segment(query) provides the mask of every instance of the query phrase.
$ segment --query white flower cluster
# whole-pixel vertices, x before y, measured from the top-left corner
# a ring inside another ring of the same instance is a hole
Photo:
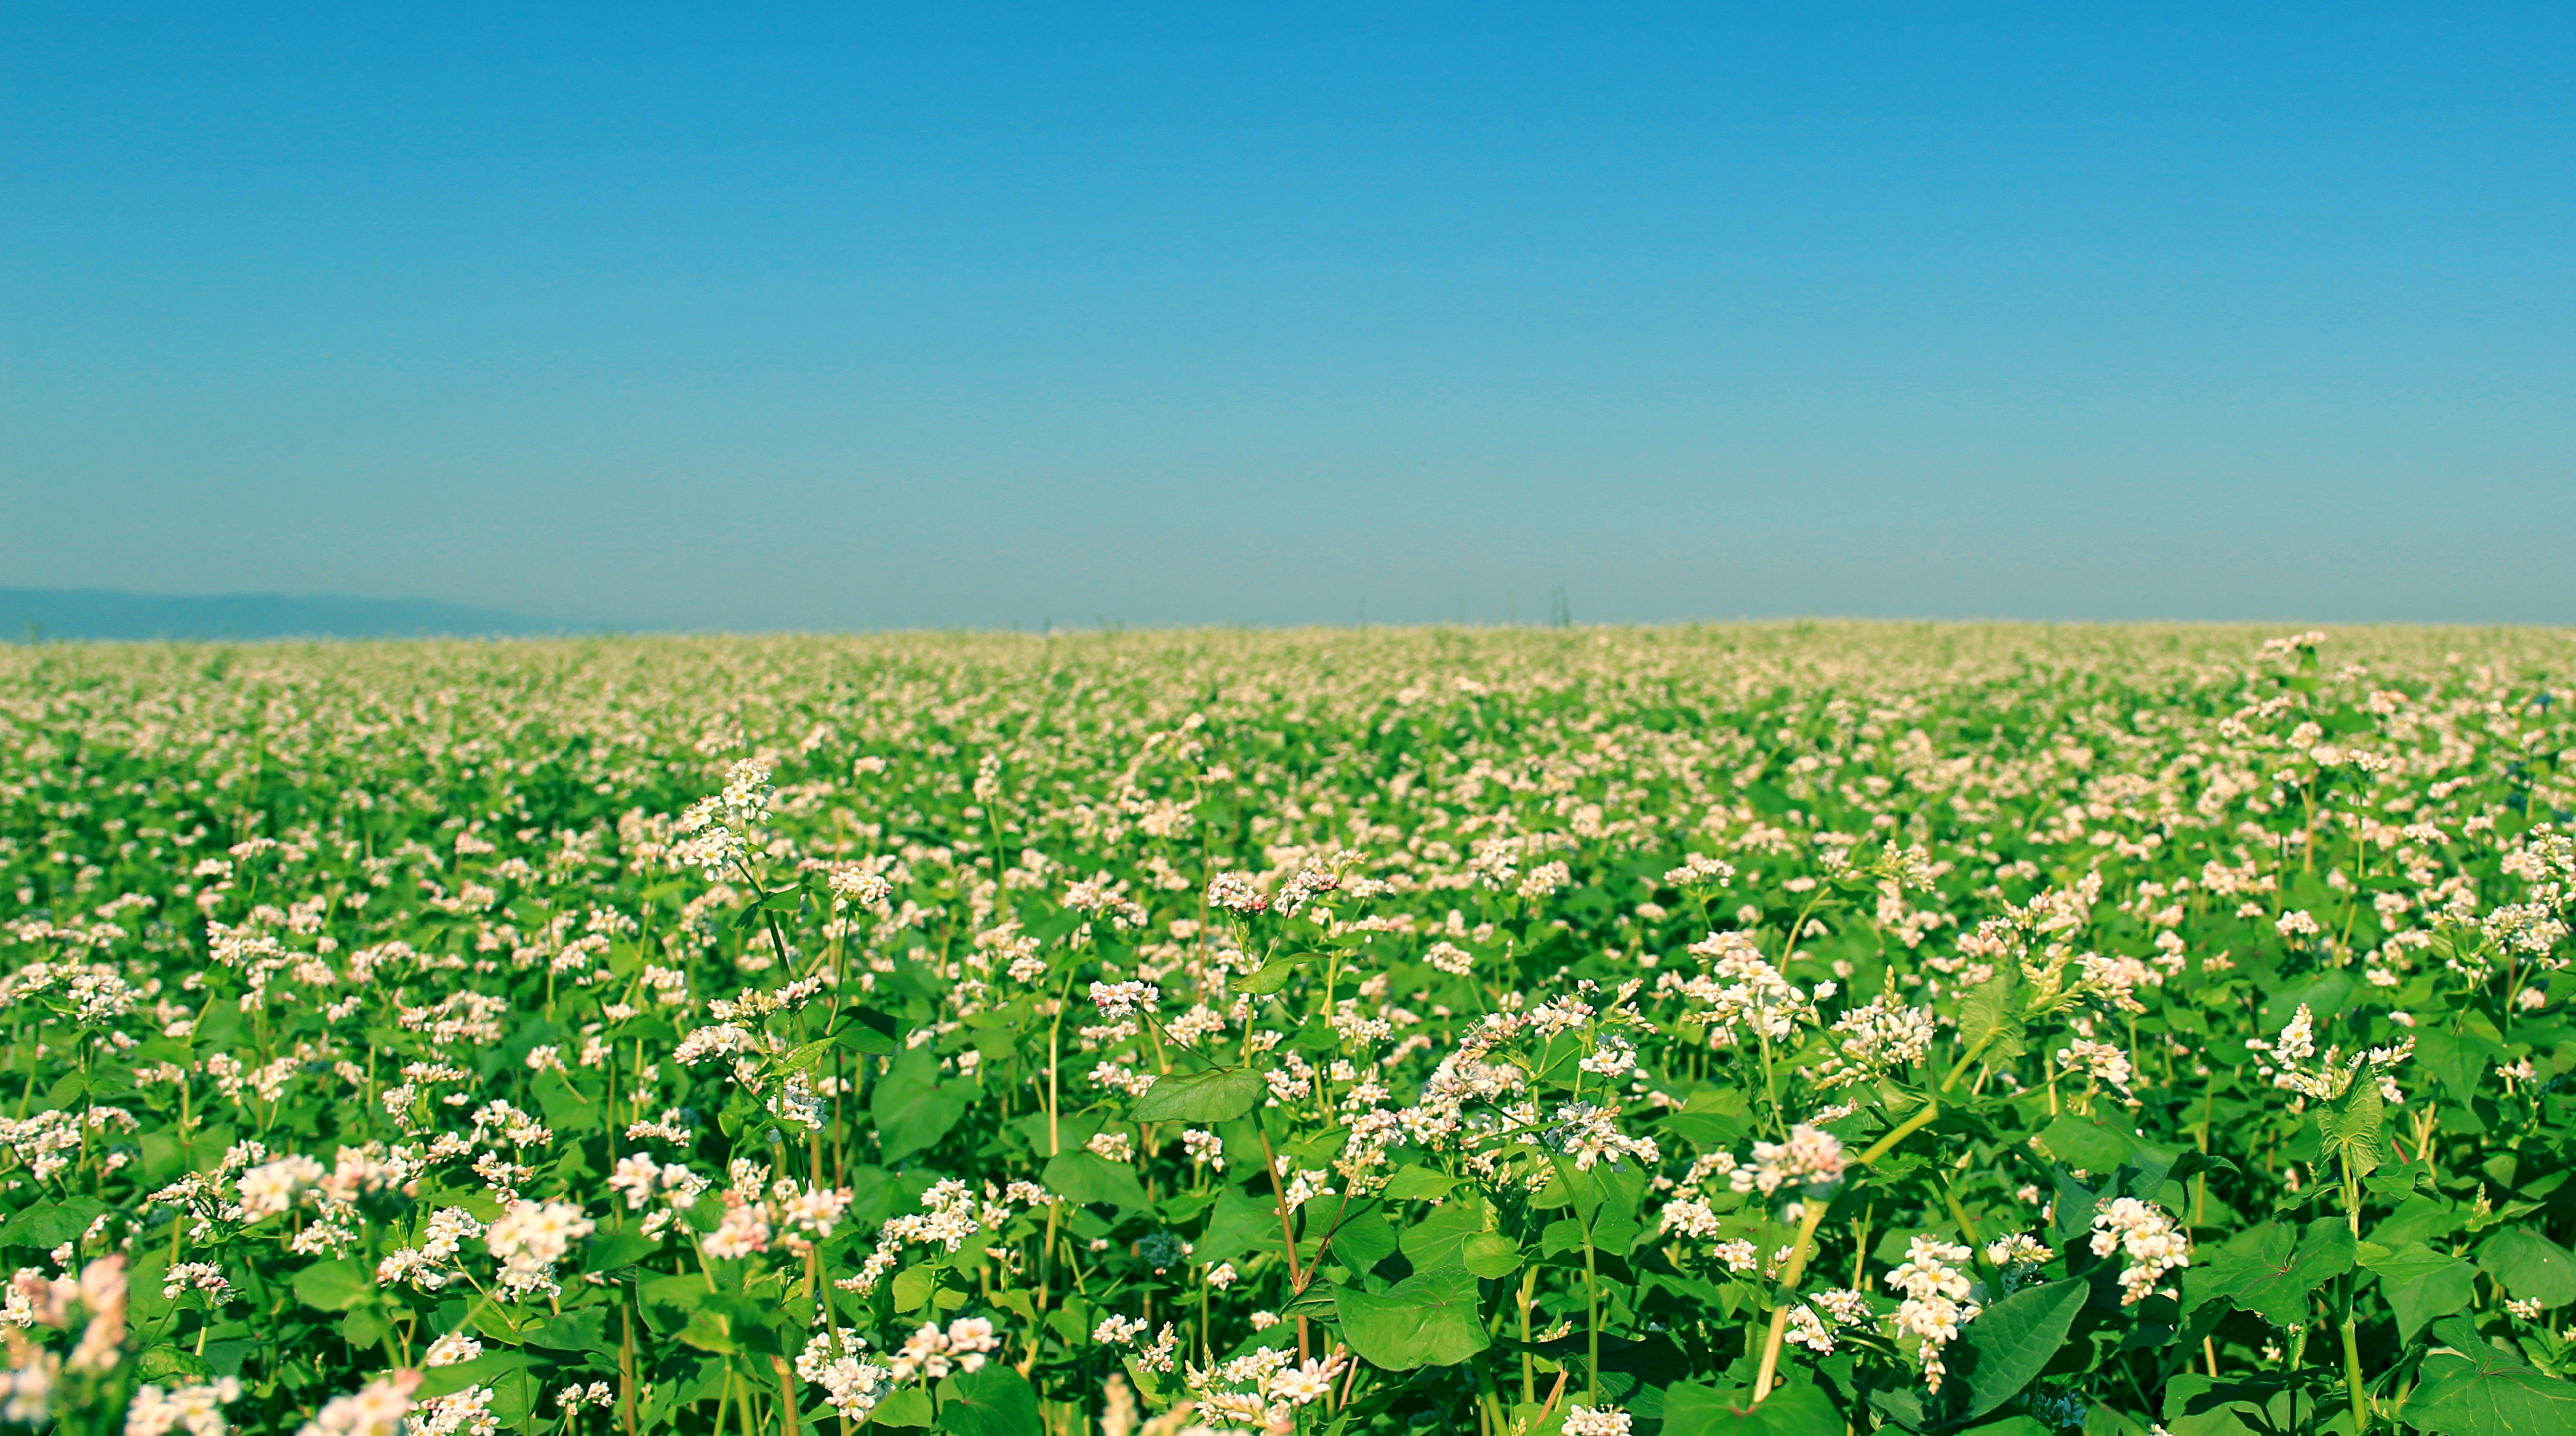
[[[1736,869],[1725,861],[1695,852],[1688,852],[1681,865],[1665,872],[1662,879],[1664,884],[1690,894],[1703,895],[1710,891],[1730,886],[1736,874]]]
[[[301,1428],[300,1436],[399,1436],[414,1406],[411,1395],[423,1379],[421,1371],[405,1369],[378,1380],[354,1393],[334,1398],[323,1405],[312,1420]]]
[[[658,1196],[661,1205],[644,1219],[639,1230],[647,1237],[657,1237],[681,1212],[691,1208],[711,1184],[707,1179],[693,1172],[681,1161],[658,1165],[650,1155],[636,1154],[618,1158],[607,1183],[611,1190],[622,1195],[628,1211],[642,1210]]]
[[[2128,1196],[2102,1202],[2094,1219],[2090,1245],[2094,1255],[2107,1257],[2119,1251],[2128,1263],[2121,1276],[2124,1305],[2134,1304],[2157,1290],[2157,1284],[2167,1272],[2189,1264],[2189,1242],[2172,1217],[2146,1202]]]
[[[426,1222],[417,1245],[398,1248],[378,1263],[377,1282],[387,1285],[405,1281],[420,1291],[439,1291],[460,1276],[455,1264],[465,1239],[485,1234],[483,1225],[462,1209],[445,1206],[434,1211]]]
[[[863,1421],[873,1409],[893,1380],[890,1367],[862,1360],[858,1354],[865,1342],[854,1329],[845,1327],[816,1333],[802,1348],[793,1366],[799,1379],[824,1387],[827,1405],[848,1421]]]
[[[858,1274],[835,1283],[843,1289],[868,1294],[896,1266],[905,1245],[937,1245],[950,1254],[959,1250],[965,1239],[983,1230],[997,1228],[1011,1216],[1011,1209],[1002,1203],[998,1190],[988,1183],[981,1203],[962,1180],[948,1179],[936,1183],[922,1195],[923,1213],[897,1216],[882,1225],[878,1242]]]
[[[569,1253],[571,1241],[592,1234],[597,1224],[577,1205],[567,1202],[516,1202],[488,1227],[484,1237],[491,1253],[501,1264],[497,1290],[513,1299],[539,1293],[552,1297],[560,1295],[560,1287],[554,1279],[553,1264]]]
[[[1707,975],[1674,981],[1685,994],[1708,1005],[1682,1020],[1709,1025],[1711,1045],[1730,1046],[1739,1040],[1739,1027],[1775,1043],[1793,1035],[1801,1022],[1815,1022],[1814,996],[1787,980],[1779,970],[1762,958],[1750,939],[1737,932],[1713,933],[1687,950],[1707,962]]]
[[[1268,911],[1269,899],[1246,874],[1230,871],[1220,873],[1206,885],[1205,898],[1209,905],[1241,916],[1248,916]]]
[[[1567,1436],[1628,1436],[1632,1426],[1632,1418],[1629,1413],[1607,1406],[1596,1408],[1575,1404],[1569,1406],[1562,1428]]]
[[[1185,1383],[1196,1399],[1198,1413],[1222,1425],[1287,1429],[1295,1422],[1294,1410],[1324,1397],[1351,1359],[1347,1351],[1337,1346],[1328,1358],[1298,1361],[1292,1352],[1276,1348],[1260,1348],[1204,1371],[1192,1366],[1185,1367]]]
[[[1754,1143],[1749,1163],[1733,1167],[1729,1181],[1735,1192],[1759,1191],[1768,1197],[1787,1187],[1799,1188],[1812,1198],[1825,1199],[1840,1184],[1847,1161],[1841,1142],[1835,1136],[1804,1123],[1793,1126],[1785,1143]]]
[[[2268,1055],[2270,1060],[2258,1063],[2258,1072],[2270,1078],[2274,1086],[2321,1100],[2340,1099],[2366,1070],[2379,1085],[2382,1100],[2393,1105],[2403,1101],[2402,1092],[2389,1071],[2412,1054],[2415,1043],[2411,1036],[2388,1048],[2374,1048],[2344,1056],[2339,1046],[2330,1047],[2317,1058],[2314,1042],[2314,1019],[2308,1006],[2302,1003],[2277,1040],[2246,1039],[2247,1049]]]
[[[1617,1129],[1618,1110],[1582,1101],[1560,1105],[1555,1115],[1555,1123],[1541,1134],[1542,1145],[1571,1157],[1578,1171],[1587,1171],[1603,1161],[1616,1168],[1624,1158],[1634,1158],[1650,1169],[1661,1160],[1659,1146],[1652,1138],[1627,1136]]]
[[[733,764],[722,792],[693,803],[672,825],[680,839],[671,845],[668,858],[673,867],[697,866],[713,877],[745,861],[753,831],[769,821],[772,792],[769,768],[755,760],[743,759]]]
[[[982,1369],[989,1355],[1002,1345],[993,1322],[984,1318],[958,1318],[944,1330],[934,1323],[923,1323],[895,1354],[888,1374],[897,1384],[920,1378],[934,1381],[948,1376],[952,1370],[971,1373]]]
[[[2000,1272],[2004,1295],[2017,1289],[2033,1270],[2055,1258],[2055,1251],[2027,1233],[2014,1233],[1987,1244],[1986,1260]]]
[[[318,1184],[326,1173],[320,1163],[309,1156],[291,1155],[249,1168],[241,1173],[235,1185],[244,1220],[253,1221],[286,1211],[297,1194]]]
[[[1867,1297],[1857,1291],[1838,1289],[1816,1293],[1791,1311],[1787,1331],[1787,1339],[1820,1355],[1831,1354],[1837,1345],[1832,1328],[1867,1324],[1875,1319]]]
[[[1140,1007],[1150,1011],[1160,1002],[1160,992],[1154,985],[1137,981],[1123,981],[1115,983],[1095,982],[1089,987],[1089,995],[1105,1018],[1116,1021],[1133,1015]]]
[[[183,1429],[191,1436],[225,1436],[227,1425],[220,1407],[239,1398],[243,1391],[237,1379],[223,1376],[211,1383],[183,1386],[171,1391],[153,1383],[140,1386],[135,1392],[126,1412],[125,1436],[161,1436],[175,1429]]]
[[[1849,1010],[1833,1024],[1832,1031],[1841,1035],[1837,1054],[1827,1059],[1817,1072],[1818,1085],[1828,1090],[1877,1080],[1881,1076],[1909,1069],[1928,1053],[1935,1036],[1934,1015],[1931,1009],[1908,1007],[1891,992],[1883,992],[1869,1004]]]
[[[1928,1390],[1937,1394],[1947,1370],[1940,1353],[1982,1309],[1966,1299],[1973,1287],[1958,1265],[1970,1259],[1970,1249],[1929,1236],[1917,1236],[1910,1241],[1907,1259],[1884,1280],[1904,1298],[1893,1319],[1899,1334],[1920,1339],[1919,1357]]]

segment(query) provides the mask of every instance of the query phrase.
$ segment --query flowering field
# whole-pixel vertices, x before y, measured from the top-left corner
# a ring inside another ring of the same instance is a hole
[[[1172,1436],[1255,1427],[1314,1436],[1841,1436],[1850,1431],[2541,1434],[2576,1430],[2571,905],[2571,634],[1799,625],[1740,628],[0,649],[0,970],[8,1017],[0,1189],[8,1421],[91,1433],[847,1433],[866,1423],[983,1436]]]

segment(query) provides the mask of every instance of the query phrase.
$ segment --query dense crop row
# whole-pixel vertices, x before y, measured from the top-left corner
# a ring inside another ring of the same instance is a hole
[[[1521,1436],[1838,1436],[1853,1430],[2544,1433],[2576,1429],[2568,906],[2576,896],[2567,634],[2364,631],[2275,641],[2236,631],[1809,626],[1716,629],[0,650],[0,990],[7,998],[0,1240],[9,1266],[7,1420],[87,1431],[778,1433],[917,1425],[972,1436],[1176,1436],[1206,1428]]]

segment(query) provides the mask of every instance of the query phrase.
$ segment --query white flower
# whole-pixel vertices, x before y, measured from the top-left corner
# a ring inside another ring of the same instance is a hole
[[[1144,1320],[1112,1314],[1103,1319],[1093,1331],[1093,1341],[1101,1343],[1126,1345],[1132,1344],[1150,1329],[1150,1323]]]
[[[1141,1006],[1151,1010],[1159,1001],[1160,991],[1153,985],[1137,981],[1123,981],[1116,983],[1093,982],[1089,989],[1089,995],[1103,1016],[1113,1021],[1130,1016]]]
[[[335,1398],[322,1405],[315,1418],[304,1425],[299,1436],[398,1436],[413,1405],[410,1394],[424,1379],[418,1370],[401,1370],[369,1384],[356,1393]]]
[[[168,1391],[149,1383],[136,1389],[126,1412],[125,1436],[160,1436],[176,1428],[183,1428],[192,1436],[225,1436],[227,1428],[220,1406],[239,1398],[243,1391],[235,1377],[221,1377],[211,1383],[187,1386]]]
[[[326,1174],[320,1162],[309,1157],[294,1155],[268,1162],[242,1172],[236,1184],[245,1220],[254,1221],[286,1210],[297,1192],[318,1184]]]
[[[1937,1394],[1946,1371],[1941,1351],[1982,1308],[1965,1300],[1972,1287],[1967,1277],[1954,1266],[1969,1259],[1970,1249],[1929,1236],[1911,1238],[1907,1260],[1884,1279],[1905,1297],[1892,1321],[1899,1333],[1919,1338],[1919,1356],[1929,1390]]]
[[[1110,1162],[1124,1164],[1132,1161],[1134,1154],[1134,1141],[1130,1134],[1123,1132],[1103,1132],[1093,1136],[1085,1144],[1088,1151]]]
[[[2154,1206],[2134,1198],[2121,1197],[2101,1203],[2094,1218],[2090,1246],[2095,1256],[2110,1256],[2116,1251],[2123,1253],[2128,1263],[2122,1274],[2123,1305],[2134,1304],[2155,1291],[2157,1282],[2170,1270],[2189,1264],[2189,1241],[2172,1218]]]
[[[1614,1407],[1593,1408],[1577,1404],[1569,1406],[1562,1428],[1567,1436],[1628,1436],[1632,1422],[1630,1414]]]
[[[1212,906],[1243,915],[1257,914],[1268,910],[1269,900],[1244,874],[1237,872],[1222,872],[1208,883],[1205,892],[1206,901]]]
[[[488,1248],[501,1263],[500,1288],[507,1295],[518,1296],[543,1291],[552,1296],[558,1290],[552,1278],[552,1266],[569,1252],[571,1241],[592,1234],[596,1225],[578,1206],[567,1202],[536,1202],[520,1200],[492,1223],[485,1235]]]
[[[1758,1190],[1769,1196],[1788,1186],[1802,1187],[1810,1197],[1825,1197],[1839,1184],[1847,1160],[1839,1139],[1805,1123],[1793,1127],[1785,1144],[1755,1143],[1750,1164],[1736,1168],[1730,1179],[1733,1189],[1741,1193]]]
[[[423,1359],[423,1366],[434,1368],[462,1363],[482,1355],[484,1348],[478,1340],[460,1333],[451,1332],[442,1335],[430,1345]]]

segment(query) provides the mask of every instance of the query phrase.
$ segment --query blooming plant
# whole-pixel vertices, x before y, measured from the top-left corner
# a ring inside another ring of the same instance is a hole
[[[2569,938],[2576,866],[2564,634],[1801,628],[0,649],[0,977],[13,1088],[0,1127],[2,1421],[69,1432],[782,1436],[873,1426],[983,1435],[1841,1436],[1850,1431],[2515,1434],[2576,1429]]]

